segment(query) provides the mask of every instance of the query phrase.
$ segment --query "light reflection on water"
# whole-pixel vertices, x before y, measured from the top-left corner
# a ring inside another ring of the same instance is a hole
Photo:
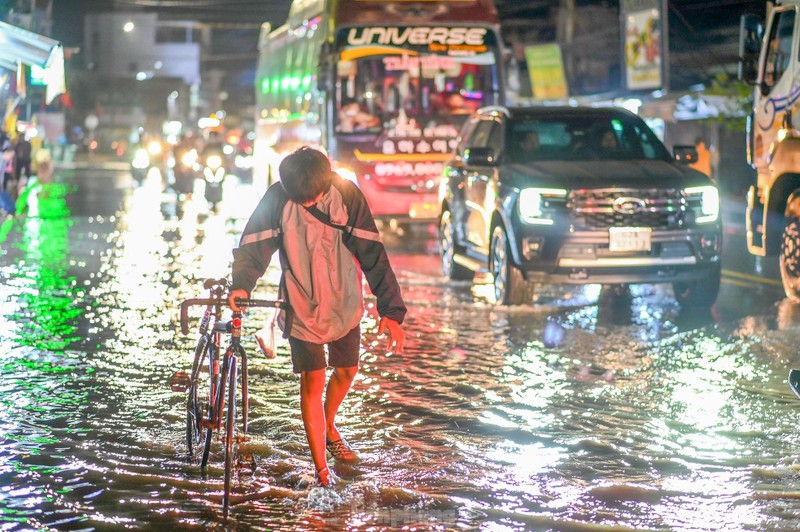
[[[799,406],[784,384],[786,369],[799,360],[794,351],[798,329],[791,310],[778,308],[777,325],[758,315],[727,324],[702,316],[682,315],[660,287],[635,287],[629,292],[594,286],[581,290],[543,289],[535,307],[495,308],[486,287],[442,284],[433,254],[393,246],[392,253],[410,310],[407,326],[410,348],[402,355],[383,355],[384,338],[376,338],[374,314],[366,316],[362,372],[343,410],[341,429],[362,453],[361,465],[335,468],[348,481],[333,492],[309,488],[312,472],[299,416],[296,378],[291,372],[285,347],[274,362],[255,356],[250,360],[251,429],[242,453],[251,460],[240,467],[236,493],[244,500],[233,509],[230,527],[278,530],[399,527],[588,530],[602,525],[639,530],[787,530],[800,527],[800,503],[789,497],[797,488],[795,407]],[[207,477],[184,458],[182,397],[170,391],[165,381],[174,370],[188,368],[192,339],[178,335],[177,301],[198,294],[198,279],[224,275],[247,212],[232,219],[234,200],[223,204],[221,214],[210,213],[198,198],[186,203],[180,218],[156,179],[117,198],[126,211],[87,212],[73,206],[73,214],[52,224],[33,219],[9,232],[0,257],[1,366],[0,513],[4,529],[24,528],[205,527],[221,523],[222,453],[215,444]],[[561,326],[564,337],[550,344],[543,337],[548,323]],[[273,268],[260,288],[262,295],[274,294],[278,271]]]

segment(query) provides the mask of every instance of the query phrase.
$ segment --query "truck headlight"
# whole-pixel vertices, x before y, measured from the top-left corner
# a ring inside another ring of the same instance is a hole
[[[691,187],[684,189],[688,205],[695,210],[695,222],[699,224],[715,222],[719,218],[720,204],[719,191],[715,186],[707,185],[705,186]]]
[[[563,189],[547,188],[527,188],[520,191],[519,200],[519,210],[521,219],[524,223],[543,225],[552,225],[554,222],[550,214],[553,200],[559,200],[566,197],[567,191]]]

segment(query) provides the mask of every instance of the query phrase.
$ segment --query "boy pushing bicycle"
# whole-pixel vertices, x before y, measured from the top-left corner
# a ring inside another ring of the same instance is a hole
[[[282,297],[288,301],[292,318],[285,320],[294,373],[300,373],[300,408],[307,439],[319,484],[330,487],[336,480],[327,467],[326,448],[337,461],[357,462],[358,456],[336,427],[335,417],[357,374],[360,349],[360,322],[363,315],[362,271],[376,299],[380,318],[378,334],[389,333],[389,350],[402,353],[406,335],[401,327],[406,311],[399,286],[367,203],[359,189],[333,172],[327,156],[316,150],[304,147],[287,156],[279,166],[281,181],[270,186],[248,221],[238,247],[233,251],[232,284],[228,302],[232,310],[239,310],[234,299],[248,298],[258,279],[264,274],[274,253],[278,250],[282,274]],[[325,389],[327,365],[334,369]]]

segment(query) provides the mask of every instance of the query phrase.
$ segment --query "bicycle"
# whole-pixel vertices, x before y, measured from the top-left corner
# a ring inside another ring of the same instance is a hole
[[[246,352],[240,342],[242,326],[242,312],[233,312],[230,321],[222,321],[223,308],[229,306],[225,296],[229,287],[228,280],[224,279],[207,279],[204,283],[204,288],[209,290],[209,298],[189,298],[181,303],[180,314],[181,333],[185,335],[189,334],[188,319],[189,306],[206,306],[205,311],[199,325],[199,338],[195,348],[191,374],[180,371],[174,373],[170,380],[173,391],[187,391],[186,440],[189,460],[193,457],[195,449],[202,441],[201,470],[206,470],[214,430],[221,431],[224,423],[225,427],[224,443],[225,465],[223,504],[223,516],[227,519],[230,502],[230,490],[235,452],[234,443],[238,441],[236,431],[236,393],[239,373],[237,363],[241,360],[242,418],[242,433],[247,434],[248,406],[249,408],[247,357]],[[236,299],[239,307],[258,307],[285,308],[284,300]],[[230,334],[229,343],[223,353],[222,336]]]

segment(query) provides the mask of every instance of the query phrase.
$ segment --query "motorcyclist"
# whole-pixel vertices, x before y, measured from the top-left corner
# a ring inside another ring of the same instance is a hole
[[[205,181],[205,197],[214,207],[222,200],[222,189],[223,181],[228,170],[228,161],[224,151],[224,145],[217,132],[211,132],[207,142],[202,151],[201,158],[203,166],[203,177]]]
[[[209,155],[219,155],[225,161],[224,144],[220,138],[219,133],[212,131],[209,135],[209,137],[202,151],[202,157],[204,161]]]
[[[173,166],[174,186],[177,192],[189,194],[192,192],[194,180],[197,175],[196,162],[196,149],[194,141],[190,134],[186,133],[180,137],[179,141],[173,148],[174,168]],[[191,156],[194,149],[195,151],[194,157]]]

